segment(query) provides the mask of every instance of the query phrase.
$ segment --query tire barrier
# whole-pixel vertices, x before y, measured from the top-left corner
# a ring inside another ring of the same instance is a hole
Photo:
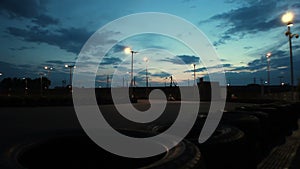
[[[250,165],[246,156],[245,136],[243,132],[235,127],[229,126],[220,125],[216,130],[214,134],[206,142],[202,144],[198,144],[208,168],[211,169],[221,169],[226,168],[235,169],[246,168]],[[198,140],[194,140],[195,142]]]
[[[289,111],[288,106],[278,106],[281,104],[268,104],[270,105],[265,105],[248,107],[244,107],[237,109],[240,110],[251,112],[259,111],[267,113],[269,117],[270,126],[269,135],[269,143],[270,147],[273,147],[285,143],[285,137],[291,135],[293,130],[294,130],[298,127],[296,113],[294,112]]]
[[[251,114],[257,117],[261,120],[261,129],[263,136],[261,142],[263,148],[264,156],[268,155],[272,149],[276,146],[283,144],[285,141],[286,136],[290,136],[294,130],[298,130],[298,123],[299,115],[298,111],[300,107],[298,103],[269,103],[271,104],[266,104],[251,106],[246,106],[235,109],[241,113]]]
[[[197,139],[205,122],[206,116],[205,114],[200,114],[197,119],[192,129],[185,138],[197,144],[203,154],[208,169],[231,168],[245,168],[254,169],[271,151],[274,147],[285,143],[285,137],[290,135],[294,130],[298,129],[298,121],[299,115],[298,111],[300,107],[298,103],[286,104],[288,103],[270,103],[266,104],[239,107],[229,112],[224,112],[220,125],[213,136],[206,142],[202,144],[199,144]],[[165,131],[168,127],[168,125],[161,125],[159,126],[152,126],[152,131],[159,133]],[[237,129],[243,133],[243,137],[237,140],[231,139]],[[231,131],[231,134],[227,135],[228,131]]]
[[[248,121],[252,119],[253,119],[252,124],[248,126],[244,124],[241,128],[244,131],[250,131],[246,128],[249,127],[253,129],[252,133],[250,133],[250,135],[246,133],[247,137],[253,136],[252,137],[252,139],[251,139],[256,146],[254,147],[256,148],[251,151],[255,151],[255,155],[258,163],[259,162],[264,158],[264,157],[268,155],[272,148],[269,144],[272,140],[270,140],[270,126],[269,115],[266,113],[259,111],[243,111],[239,110],[241,111],[234,111],[223,113],[226,114],[231,114],[231,116],[236,115],[240,116],[249,117]],[[242,121],[238,122],[237,127],[241,126],[240,125]],[[257,118],[253,118],[254,115]],[[229,119],[230,122],[233,119]],[[228,121],[228,117],[227,115],[227,119]]]
[[[186,140],[184,140],[172,149],[168,150],[164,153],[156,156],[145,158],[128,158],[115,155],[104,150],[97,145],[82,131],[68,131],[64,132],[43,134],[46,136],[36,136],[27,141],[16,144],[8,148],[6,152],[2,154],[1,169],[51,169],[55,168],[59,169],[62,168],[75,169],[118,168],[134,168],[157,169],[172,169],[176,168],[191,169],[205,169],[205,167],[202,156],[197,146]],[[141,137],[148,137],[153,135],[153,133],[142,131],[126,130],[122,129],[121,131],[130,135],[135,135]],[[163,145],[163,143],[156,143]]]
[[[261,143],[262,137],[260,120],[255,116],[247,114],[245,114],[234,112],[225,112],[223,115],[221,122],[222,123],[226,125],[232,125],[238,128],[244,132],[245,134],[245,148],[247,153],[244,153],[246,159],[248,160],[247,163],[250,168],[255,168],[255,166],[259,163],[262,158],[262,147]]]
[[[214,133],[205,143],[199,144],[198,141],[198,137],[204,124],[207,115],[199,115],[192,129],[185,138],[198,146],[202,154],[207,168],[210,169],[221,169],[226,168],[235,169],[246,168],[251,165],[245,154],[247,153],[246,143],[246,139],[244,133],[240,130],[238,128],[227,125],[219,125]],[[161,125],[151,126],[152,130],[157,133],[160,133],[166,130],[170,126],[167,124]]]
[[[281,118],[284,118],[286,123],[285,122],[287,129],[287,134],[290,135],[292,134],[292,131],[294,131],[298,129],[298,114],[299,108],[297,111],[296,106],[298,104],[293,104],[295,105],[295,109],[292,104],[281,104],[279,105],[274,105],[275,108],[281,113],[283,117]]]

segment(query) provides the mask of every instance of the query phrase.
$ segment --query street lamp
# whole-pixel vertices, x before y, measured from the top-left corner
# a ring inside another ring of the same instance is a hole
[[[196,86],[196,72],[195,68],[196,64],[192,64],[191,66],[193,66],[194,70],[193,69],[194,73],[194,86]]]
[[[167,81],[168,77],[166,77],[164,78],[165,82],[165,88],[167,85]]]
[[[148,65],[149,59],[147,57],[143,57],[145,58],[143,59],[146,64],[146,86],[148,89]]]
[[[133,55],[137,53],[139,52],[137,52],[132,50],[132,49],[128,47],[124,49],[124,52],[127,54],[131,53],[131,78],[130,87],[133,87]]]
[[[41,97],[43,94],[43,76],[46,74],[42,73],[39,73],[40,77],[40,91]]]
[[[70,84],[70,88],[72,85],[72,73],[74,68],[76,68],[76,66],[74,65],[67,65],[66,63],[65,68],[69,68],[70,70],[70,78],[69,80]]]
[[[21,78],[25,81],[25,95],[27,95],[28,86],[28,82],[27,78],[23,77],[25,78]]]
[[[54,68],[53,67],[46,66],[43,68],[49,72],[47,74],[49,78],[50,75],[50,70],[51,72]]]
[[[282,19],[282,22],[286,24],[288,29],[286,33],[285,31],[285,35],[288,36],[289,42],[290,58],[290,66],[291,76],[291,80],[292,92],[294,96],[294,80],[293,65],[293,61],[292,44],[292,40],[290,40],[294,37],[298,38],[300,36],[297,34],[292,34],[291,30],[291,26],[293,26],[293,24],[294,14],[292,12],[288,12],[284,14],[281,19]]]
[[[267,69],[268,75],[267,79],[269,80],[267,80],[268,84],[269,87],[270,83],[270,58],[272,54],[273,53],[269,52],[266,54],[267,61],[268,63]]]
[[[50,74],[51,72],[54,68],[50,66],[45,66],[44,69],[48,71],[47,72],[48,80],[50,80]],[[49,86],[48,85],[48,87],[49,87]]]
[[[0,76],[4,75],[2,74],[4,73],[0,72]]]

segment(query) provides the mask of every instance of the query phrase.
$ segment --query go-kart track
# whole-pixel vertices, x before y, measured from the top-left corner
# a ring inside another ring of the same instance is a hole
[[[299,168],[298,147],[300,143],[300,136],[298,128],[298,114],[294,110],[300,106],[296,104],[265,104],[261,105],[240,103],[227,103],[222,119],[215,133],[204,144],[199,144],[197,139],[205,121],[210,103],[201,101],[198,118],[192,129],[181,143],[165,153],[151,158],[137,159],[124,158],[109,153],[94,144],[84,133],[72,106],[58,107],[0,107],[0,114],[0,159],[0,169],[6,169],[27,168],[29,169],[44,168],[121,168],[153,168],[196,168],[200,169],[243,168],[253,169],[290,168],[294,169]],[[116,110],[113,105],[101,105],[100,108],[102,113],[112,126],[121,133],[131,136],[142,137],[149,137],[165,131],[175,119],[181,102],[169,101],[164,113],[154,122],[143,124],[128,123]],[[150,107],[147,101],[140,100],[133,105],[140,110],[146,110]],[[196,102],[184,102],[189,105]],[[160,104],[159,100],[153,104]]]

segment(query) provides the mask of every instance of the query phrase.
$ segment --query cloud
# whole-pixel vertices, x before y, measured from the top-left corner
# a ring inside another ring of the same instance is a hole
[[[4,62],[0,61],[1,72],[3,73],[3,78],[8,77],[19,77],[19,78],[32,76],[33,77],[37,76],[37,74],[38,70],[36,66],[28,64],[23,64],[17,65],[19,64],[14,64],[6,62]]]
[[[28,64],[20,64],[22,65],[18,65],[17,67],[23,69],[32,69],[34,66],[35,68],[35,66]]]
[[[265,56],[261,56],[259,59],[255,59],[247,63],[247,66],[234,67],[229,71],[238,72],[247,72],[251,71],[252,72],[265,71],[267,68],[268,63],[267,60]],[[273,52],[270,61],[270,68],[273,70],[279,70],[286,69],[290,64],[288,53],[285,51],[278,50]],[[294,62],[296,61],[295,59]]]
[[[113,57],[104,57],[101,63],[99,64],[102,65],[117,65],[123,61],[119,58]]]
[[[31,18],[35,17],[39,15],[43,12],[46,11],[46,7],[45,6],[47,1],[43,0],[21,0],[23,1],[15,0],[2,0],[0,4],[0,8],[2,12],[2,14],[6,15],[12,18],[21,17],[27,18]]]
[[[265,69],[258,69],[255,71],[248,71],[254,67],[251,68],[246,66],[240,66],[242,67],[237,67],[231,71],[226,72],[226,76],[227,82],[232,84],[233,85],[243,85],[247,84],[254,83],[255,80],[257,84],[259,84],[267,79],[267,74],[266,67],[263,68]],[[286,83],[290,83],[290,78],[289,59],[287,58],[280,58],[282,59],[275,60],[270,62],[271,66],[271,70],[270,74],[271,82],[272,85],[278,85],[282,82]],[[300,82],[299,75],[300,73],[298,69],[294,69],[294,73],[295,83],[296,84]],[[295,65],[300,65],[300,61],[295,59],[294,64]],[[259,64],[256,64],[257,67],[259,67]],[[286,65],[284,66],[279,66],[277,65]]]
[[[163,78],[171,76],[172,74],[162,71],[160,72],[158,72],[151,74],[152,75],[150,76]]]
[[[46,5],[48,1],[44,0],[24,0],[21,2],[17,0],[2,0],[0,4],[0,8],[2,12],[0,12],[0,14],[1,14],[11,19],[28,19],[39,26],[44,27],[50,25],[55,25],[59,24],[59,20],[50,16],[45,14],[47,12]]]
[[[33,23],[35,23],[40,26],[44,27],[50,25],[55,25],[59,24],[59,20],[43,14],[44,15],[40,15],[36,17],[33,19],[32,20]]]
[[[230,70],[229,72],[239,72],[248,71],[249,69],[249,67],[243,66],[239,66],[241,67],[236,67]]]
[[[195,69],[195,72],[202,72],[207,70],[206,67],[203,67]],[[186,73],[194,72],[194,69],[190,69],[185,71],[183,72]]]
[[[88,31],[84,28],[61,28],[53,32],[43,29],[37,26],[33,26],[27,29],[23,29],[14,27],[8,27],[7,29],[8,33],[17,37],[20,37],[29,42],[44,43],[55,46],[57,46],[62,49],[73,53],[78,54],[81,48],[85,42],[90,36],[92,33]]]
[[[180,65],[191,64],[195,63],[199,63],[200,59],[199,57],[187,55],[178,55],[173,58],[168,58],[159,60],[162,61],[169,62],[171,63]]]
[[[219,24],[218,27],[225,31],[222,33],[220,40],[215,42],[214,45],[217,46],[225,43],[230,40],[240,39],[246,35],[251,34],[255,34],[259,32],[266,31],[282,26],[280,19],[284,9],[288,7],[287,3],[282,2],[274,0],[263,1],[251,0],[246,1],[236,0],[229,0],[228,3],[236,3],[241,4],[239,8],[231,10],[227,12],[215,15],[205,21],[200,22],[200,24],[207,22],[218,21]]]
[[[187,3],[195,1],[198,1],[196,0],[184,0],[180,1],[183,3]]]
[[[222,66],[225,68],[231,67],[233,65],[231,64],[223,64]]]
[[[34,49],[36,47],[31,47],[21,46],[23,47],[15,48],[10,48],[10,50],[15,51],[21,51],[30,49]]]
[[[235,39],[231,36],[226,34],[225,34],[223,35],[222,35],[218,41],[213,42],[213,43],[214,46],[218,46],[226,43],[227,41]]]
[[[245,46],[244,49],[249,50],[249,49],[253,49],[253,47],[251,46]]]
[[[291,6],[294,8],[300,8],[300,3],[296,3]]]
[[[123,52],[124,50],[127,46],[119,44],[114,45],[111,49],[111,50],[108,51],[110,52],[107,52],[105,56],[109,56],[115,53]]]
[[[211,66],[207,68],[208,67],[202,67],[195,69],[195,72],[203,72],[208,70],[206,69],[211,69],[220,68],[220,66],[218,65],[214,66]],[[224,68],[227,68],[232,67],[232,64],[222,64],[223,69]],[[194,72],[194,69],[192,69],[184,71],[184,73]]]
[[[59,60],[50,60],[45,62],[48,64],[51,64],[64,65],[67,63],[70,63],[68,62],[67,62]]]

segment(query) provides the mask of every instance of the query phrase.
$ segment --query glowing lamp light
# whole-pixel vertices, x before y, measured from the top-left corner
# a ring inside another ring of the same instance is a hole
[[[271,57],[272,53],[270,52],[269,51],[266,55],[267,58],[269,59]]]
[[[288,27],[289,26],[293,26],[293,24],[294,14],[292,12],[288,12],[284,14],[281,19],[283,23],[286,23]]]
[[[126,47],[124,50],[124,51],[126,54],[130,54],[132,50],[130,49],[132,48]]]
[[[144,62],[148,62],[150,60],[146,57],[144,57],[143,60]]]

